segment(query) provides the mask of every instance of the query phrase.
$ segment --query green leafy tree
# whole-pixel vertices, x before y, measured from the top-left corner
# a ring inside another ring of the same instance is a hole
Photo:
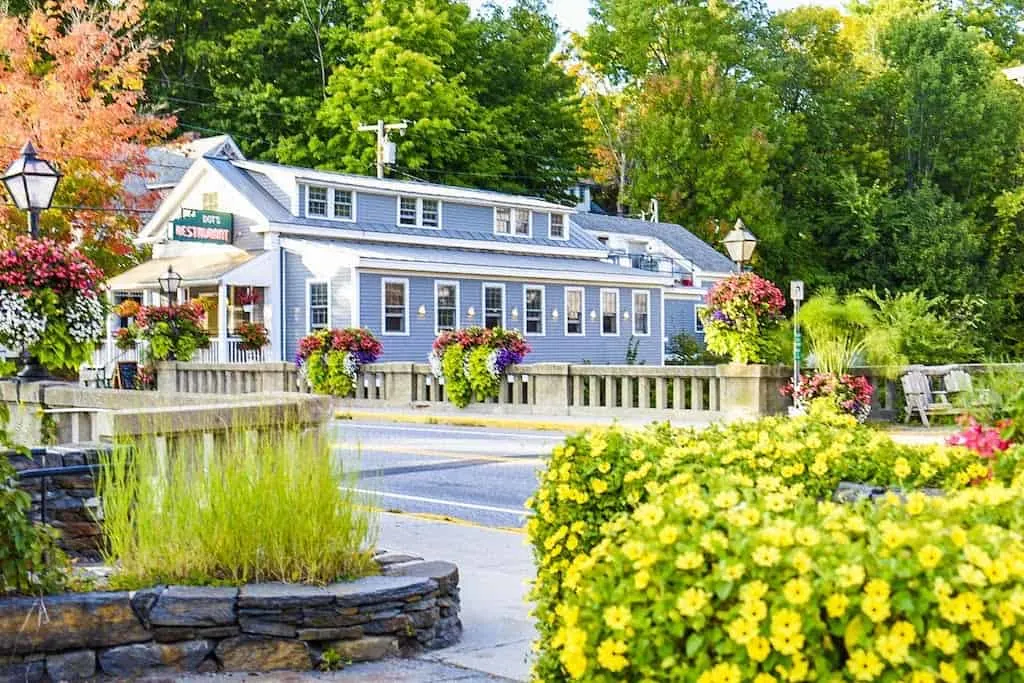
[[[326,93],[326,84],[332,68],[347,57],[349,31],[363,16],[362,4],[353,0],[279,0],[271,3],[248,0],[150,0],[146,7],[147,24],[152,34],[171,40],[172,49],[160,56],[145,85],[150,98],[178,114],[181,129],[208,133],[226,131],[234,135],[245,152],[253,157],[276,158],[279,142],[309,128]]]

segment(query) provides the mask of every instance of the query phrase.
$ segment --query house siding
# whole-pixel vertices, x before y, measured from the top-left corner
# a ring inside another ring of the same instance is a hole
[[[665,303],[665,335],[669,341],[678,334],[683,332],[698,339],[701,343],[705,342],[703,332],[697,332],[695,320],[695,307],[703,304],[702,300],[666,298]]]
[[[538,280],[526,282],[495,279],[411,276],[407,274],[360,273],[360,323],[371,330],[382,342],[384,349],[381,361],[425,361],[435,337],[435,320],[434,281],[457,281],[459,285],[459,327],[482,325],[483,305],[483,282],[504,284],[506,293],[505,316],[506,328],[522,330],[524,323],[524,287],[535,284],[545,286],[545,336],[525,335],[532,349],[528,362],[560,362],[606,364],[621,364],[625,362],[632,329],[632,293],[633,289],[650,291],[650,336],[634,337],[639,342],[637,361],[650,365],[661,364],[661,290],[657,287],[624,287],[585,285],[585,336],[565,336],[564,282],[553,283]],[[382,335],[381,280],[392,277],[409,280],[409,335]],[[619,334],[615,336],[601,336],[600,293],[601,288],[619,289]],[[469,307],[476,309],[473,320],[466,318]],[[426,309],[424,317],[419,319],[417,311],[422,304]],[[518,309],[518,320],[512,321],[511,312],[513,307]],[[622,311],[630,311],[631,320],[623,320]],[[551,314],[553,309],[559,310],[559,319],[553,320]],[[597,320],[591,320],[589,313],[597,310]]]
[[[330,284],[330,327],[335,328],[344,328],[352,325],[352,293],[354,268],[342,266],[328,274],[304,261],[303,255],[285,249],[284,256],[284,283],[285,297],[284,301],[286,333],[285,346],[285,360],[294,360],[298,347],[298,341],[308,333],[306,314],[306,289],[308,280],[327,280]]]

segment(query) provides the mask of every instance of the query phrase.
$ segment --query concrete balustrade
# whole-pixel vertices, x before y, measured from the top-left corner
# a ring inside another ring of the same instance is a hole
[[[261,392],[259,396],[228,391],[221,393],[163,393],[89,388],[62,382],[43,382],[25,383],[9,380],[0,382],[0,400],[8,406],[11,418],[8,428],[17,443],[31,444],[109,442],[122,437],[153,435],[172,444],[184,439],[205,443],[206,447],[234,431],[265,432],[284,428],[320,425],[330,417],[331,402],[324,397],[282,392]],[[223,381],[217,385],[230,390],[231,383]]]
[[[625,416],[657,419],[686,417],[698,420],[782,413],[788,404],[778,391],[788,381],[790,370],[781,366],[647,366],[635,365],[617,366],[553,363],[535,363],[509,368],[497,397],[469,405],[464,411],[487,414],[526,414],[560,416]],[[427,363],[392,362],[364,365],[356,375],[352,394],[339,400],[346,407],[415,408],[428,411],[455,410],[446,397],[443,379],[434,378]],[[207,392],[228,395],[263,392],[267,386],[279,391],[302,391],[294,364],[286,363],[224,364],[162,363],[158,365],[158,392]]]

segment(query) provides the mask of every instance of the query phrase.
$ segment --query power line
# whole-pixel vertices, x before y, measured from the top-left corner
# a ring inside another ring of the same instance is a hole
[[[51,160],[59,163],[61,159],[70,159],[85,160],[104,161],[114,163],[123,163],[128,161],[128,158],[105,157],[93,155],[60,153]],[[180,165],[147,160],[144,165],[148,167],[156,167],[171,168],[181,170],[187,170],[192,165]],[[0,144],[0,148],[2,148],[20,151],[23,147],[11,145]],[[45,156],[47,155],[45,147],[38,150]]]

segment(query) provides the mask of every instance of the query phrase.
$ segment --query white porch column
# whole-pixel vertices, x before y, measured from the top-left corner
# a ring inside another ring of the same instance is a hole
[[[225,284],[220,284],[218,288],[218,320],[219,326],[217,342],[218,344],[218,362],[228,362],[228,299],[228,286]]]

